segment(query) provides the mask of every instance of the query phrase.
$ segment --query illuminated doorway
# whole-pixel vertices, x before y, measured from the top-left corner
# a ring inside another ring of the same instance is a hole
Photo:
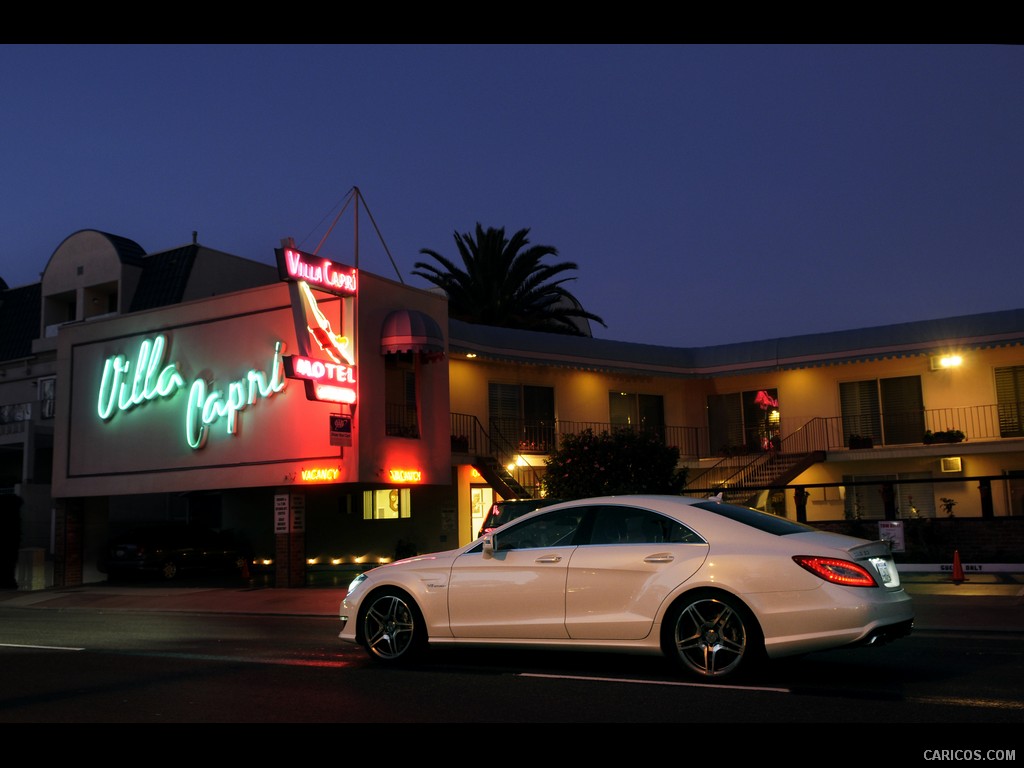
[[[470,540],[476,539],[487,514],[494,502],[494,493],[492,487],[485,485],[471,485],[471,503]]]

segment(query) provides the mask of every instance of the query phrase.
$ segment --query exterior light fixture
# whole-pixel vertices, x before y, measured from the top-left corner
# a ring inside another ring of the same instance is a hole
[[[962,472],[962,457],[945,457],[940,460],[941,471],[945,473],[956,472]]]
[[[945,370],[958,367],[963,364],[963,358],[957,354],[945,354],[943,355],[933,355],[930,359],[930,367],[932,371],[941,370]]]

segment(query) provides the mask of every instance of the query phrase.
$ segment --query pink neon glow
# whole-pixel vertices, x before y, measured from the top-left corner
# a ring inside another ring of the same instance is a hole
[[[354,404],[356,401],[356,391],[350,388],[314,383],[314,391],[317,400],[347,404]]]
[[[327,259],[318,258],[289,248],[284,250],[284,258],[288,276],[294,279],[307,282],[335,293],[353,295],[357,293],[358,277],[358,269],[338,264]]]

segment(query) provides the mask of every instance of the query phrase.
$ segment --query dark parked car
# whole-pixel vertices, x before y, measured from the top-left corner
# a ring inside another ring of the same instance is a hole
[[[483,536],[498,527],[530,512],[552,504],[558,503],[560,499],[550,498],[525,498],[523,499],[509,499],[494,503],[485,518],[478,534],[478,538]]]
[[[111,539],[104,552],[98,567],[111,578],[138,576],[150,576],[168,580],[174,579],[186,572],[194,574],[243,575],[248,572],[249,556],[230,533],[200,526],[170,523],[138,527]]]

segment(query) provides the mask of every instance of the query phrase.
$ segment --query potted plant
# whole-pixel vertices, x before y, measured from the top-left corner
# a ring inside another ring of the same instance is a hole
[[[923,441],[925,444],[942,443],[957,443],[962,442],[965,438],[965,434],[961,431],[956,429],[944,430],[946,431],[932,432],[930,429],[925,432]]]

